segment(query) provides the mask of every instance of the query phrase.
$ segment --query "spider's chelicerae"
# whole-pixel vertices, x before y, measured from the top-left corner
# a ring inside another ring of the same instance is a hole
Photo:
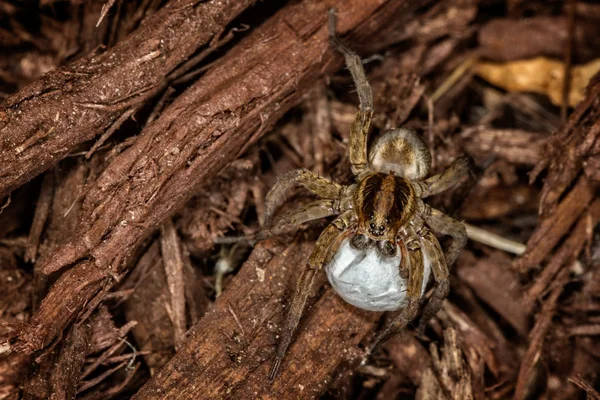
[[[323,230],[300,278],[283,330],[276,357],[270,376],[275,376],[296,331],[315,276],[320,269],[325,268],[331,285],[342,298],[352,305],[368,310],[383,311],[402,310],[396,318],[376,339],[367,354],[391,335],[402,330],[418,313],[419,303],[432,272],[435,283],[433,295],[423,310],[420,328],[438,311],[449,290],[448,267],[455,261],[467,238],[465,228],[461,223],[426,205],[422,199],[445,191],[462,183],[469,174],[469,160],[465,157],[458,158],[444,173],[430,177],[431,154],[423,142],[414,132],[404,129],[396,129],[383,134],[367,149],[368,135],[373,109],[372,93],[359,56],[341,43],[335,35],[334,13],[329,13],[329,27],[331,43],[343,54],[356,86],[360,103],[350,132],[349,157],[356,183],[344,186],[304,169],[291,171],[281,177],[266,197],[265,232],[275,234],[287,231],[290,227],[321,218],[337,215],[336,219]],[[296,184],[302,185],[321,199],[272,222],[274,212],[284,199],[286,191]],[[450,236],[453,240],[444,254],[433,232]]]

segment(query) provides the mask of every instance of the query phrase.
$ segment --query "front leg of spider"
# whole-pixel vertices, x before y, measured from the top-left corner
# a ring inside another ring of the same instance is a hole
[[[359,109],[356,114],[350,131],[349,156],[353,172],[356,177],[367,170],[368,136],[370,126],[373,113],[373,98],[371,86],[368,82],[360,57],[338,39],[335,33],[335,11],[330,8],[329,13],[328,25],[330,41],[335,48],[344,56],[347,67],[352,76],[360,102]]]

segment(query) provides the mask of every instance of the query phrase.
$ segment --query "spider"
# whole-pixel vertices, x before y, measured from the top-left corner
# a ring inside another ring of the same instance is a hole
[[[383,134],[368,148],[368,134],[373,111],[372,90],[367,80],[360,57],[340,41],[335,34],[335,13],[330,9],[328,25],[331,44],[343,55],[356,87],[360,104],[351,129],[348,150],[352,170],[356,183],[344,186],[304,169],[294,170],[282,176],[266,196],[264,227],[255,238],[260,239],[281,233],[301,224],[329,216],[338,216],[321,233],[300,277],[283,329],[275,360],[270,373],[270,380],[275,377],[299,324],[305,304],[317,272],[325,268],[331,285],[343,299],[354,306],[373,311],[392,311],[402,309],[398,316],[376,338],[367,355],[390,336],[403,330],[417,315],[420,301],[432,273],[436,284],[432,297],[424,308],[419,330],[423,330],[427,321],[435,315],[449,291],[448,267],[453,264],[467,240],[465,225],[424,204],[422,199],[445,191],[460,184],[469,176],[470,162],[467,157],[458,158],[445,172],[427,178],[431,167],[431,155],[423,141],[412,131],[405,129],[395,129]],[[321,198],[273,222],[273,215],[284,199],[285,193],[295,185],[301,185]],[[450,236],[452,240],[445,254],[433,232]]]

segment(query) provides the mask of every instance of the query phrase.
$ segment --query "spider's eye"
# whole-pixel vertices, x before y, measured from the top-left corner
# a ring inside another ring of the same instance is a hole
[[[380,253],[383,255],[388,257],[392,257],[396,255],[397,247],[393,242],[389,241],[385,241],[383,242],[379,242],[381,243],[379,247]]]
[[[378,230],[381,232],[384,231],[385,227],[386,226],[381,225],[383,226],[379,226]]]
[[[350,243],[351,247],[357,250],[362,250],[366,249],[369,245],[371,241],[367,236],[360,234],[356,235],[355,235],[351,238]]]
[[[370,223],[370,228],[373,230],[375,230],[376,227],[374,223]]]

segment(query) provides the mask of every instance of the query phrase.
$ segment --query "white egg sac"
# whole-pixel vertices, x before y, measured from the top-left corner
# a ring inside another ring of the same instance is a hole
[[[354,306],[371,311],[392,311],[400,309],[406,305],[406,295],[407,281],[400,276],[400,270],[401,252],[398,248],[395,256],[391,257],[382,256],[374,245],[365,250],[358,250],[350,247],[350,237],[343,241],[331,262],[325,267],[329,281],[336,292],[347,302]],[[424,278],[421,295],[423,295],[431,273],[431,262],[424,253]]]

